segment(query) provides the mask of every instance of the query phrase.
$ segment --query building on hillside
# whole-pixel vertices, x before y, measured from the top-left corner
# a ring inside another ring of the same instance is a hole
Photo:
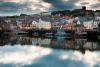
[[[76,9],[72,11],[73,16],[76,16],[74,17],[79,16],[85,16],[86,14],[86,7],[84,6],[83,5],[82,9]]]
[[[51,12],[41,12],[40,15],[44,16],[45,15],[51,15]]]
[[[74,20],[75,19],[69,16],[67,16],[66,21],[66,23],[73,23]]]

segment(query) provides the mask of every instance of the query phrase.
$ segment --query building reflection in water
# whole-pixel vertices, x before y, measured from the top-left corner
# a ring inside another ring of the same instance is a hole
[[[86,39],[67,39],[63,37],[49,38],[40,38],[42,37],[37,38],[33,37],[21,36],[4,36],[0,38],[0,44],[1,46],[8,45],[18,45],[16,44],[25,45],[34,45],[44,47],[49,47],[57,49],[65,49],[70,50],[68,49],[74,50],[78,50],[82,52],[84,55],[85,51],[86,50],[95,51],[96,50],[100,50],[100,41],[98,40],[93,41]]]
[[[2,36],[4,37],[0,37],[0,67],[52,67],[50,66],[55,67],[76,67],[80,66],[83,67],[100,67],[100,41],[98,40],[82,39],[67,39],[63,37],[51,38],[43,38],[39,37],[39,38],[23,36]]]

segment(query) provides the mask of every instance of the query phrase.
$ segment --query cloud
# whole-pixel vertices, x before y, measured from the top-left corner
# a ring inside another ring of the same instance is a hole
[[[98,4],[93,4],[92,3],[91,8],[96,9],[94,8],[99,9],[100,9],[100,3],[96,3]]]
[[[0,6],[1,12],[26,12],[24,13],[29,12],[40,11],[38,12],[44,11],[48,11],[48,10],[52,5],[41,0],[0,0]],[[5,10],[5,8],[6,8],[6,9]]]
[[[80,1],[76,3],[75,4],[75,5],[80,7],[81,6],[86,6],[88,10],[89,9],[98,9],[95,7],[93,8],[92,4],[93,5],[100,4],[99,0],[83,0],[81,1]],[[100,5],[99,6],[100,8]],[[92,7],[91,8],[91,6],[92,6]]]
[[[100,1],[99,3],[100,0],[53,0],[54,1],[50,0],[43,0],[46,2],[50,3],[53,7],[49,9],[59,9],[57,10],[61,9],[60,10],[64,9],[62,10],[71,9],[81,8],[82,6],[86,6],[88,10],[89,9],[98,9],[96,7],[92,8],[91,5],[95,4],[99,4],[98,3],[100,4]],[[100,5],[98,6],[99,8],[100,6]]]
[[[9,12],[16,13],[31,13],[44,11],[53,10],[66,10],[70,9],[81,8],[82,6],[86,6],[88,10],[89,9],[96,9],[100,8],[100,4],[99,6],[100,2],[100,0],[0,0],[0,11],[1,9],[0,13],[8,13],[6,12],[11,13]]]
[[[21,4],[26,5],[27,5],[27,8],[30,8],[32,10],[39,10],[44,11],[51,7],[51,5],[50,4],[45,2],[41,0],[2,0],[5,2],[12,2]]]
[[[52,0],[54,1],[50,0],[44,0],[44,1],[49,3],[52,4],[53,7],[50,9],[56,9],[60,10],[58,9],[62,10],[60,9],[66,10],[67,9],[71,9],[75,8],[75,7],[74,3],[80,1],[78,0],[79,1],[75,0]]]
[[[17,3],[5,2],[0,2],[0,9],[1,11],[0,12],[16,12],[20,9],[21,9],[26,5],[22,5]]]

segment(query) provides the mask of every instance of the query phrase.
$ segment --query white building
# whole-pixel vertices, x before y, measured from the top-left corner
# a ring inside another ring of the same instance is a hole
[[[77,24],[81,24],[81,23],[78,19]]]
[[[69,23],[73,23],[73,20],[75,19],[71,18],[70,19],[66,19],[66,22]]]
[[[22,28],[21,23],[23,22],[19,21],[16,21],[17,23],[18,28],[22,29],[20,28]]]
[[[93,28],[98,28],[99,21],[94,21],[93,24]]]
[[[91,21],[84,21],[83,24],[86,29],[93,29],[93,20],[89,20]]]
[[[51,28],[51,22],[44,21],[41,19],[39,19],[38,28],[39,29],[43,29],[50,30]]]
[[[34,21],[33,21],[31,26],[33,30],[34,29],[37,29],[38,27],[38,22]]]

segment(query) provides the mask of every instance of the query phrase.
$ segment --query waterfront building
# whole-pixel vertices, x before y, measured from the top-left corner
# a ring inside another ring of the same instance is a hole
[[[64,19],[69,19],[71,17],[69,16],[63,16]]]
[[[56,30],[60,27],[59,24],[59,19],[53,17],[52,19],[51,17],[51,21],[52,29]]]
[[[18,26],[17,27],[17,22],[15,21],[11,21],[10,23],[9,21],[10,29],[13,30],[17,30]]]
[[[75,28],[76,24],[74,23],[67,23],[69,24],[62,25],[61,24],[60,29],[69,30],[75,30]]]
[[[60,25],[57,23],[52,23],[52,29],[56,30],[60,28]]]
[[[81,25],[81,23],[78,19],[77,24],[77,25]]]
[[[8,24],[5,20],[1,19],[0,20],[0,30],[10,30],[10,29],[9,22]]]
[[[75,23],[76,23],[75,28],[76,32],[79,33],[83,32],[84,30],[83,20],[82,22],[79,18]]]
[[[32,29],[37,29],[38,27],[38,22],[37,22],[33,20],[32,25],[31,24]]]
[[[9,25],[9,29],[13,31],[18,29],[18,23],[17,19],[8,18],[4,20],[6,21],[5,22]]]
[[[25,24],[25,22],[21,22],[19,27],[20,27],[21,30],[26,30],[31,29],[31,23],[26,22]]]
[[[66,19],[66,23],[73,23],[73,20],[75,19],[71,18],[70,19]]]
[[[93,22],[93,29],[97,29],[99,24],[99,22],[100,21],[96,20],[94,21]]]
[[[47,21],[43,21],[40,17],[38,24],[38,29],[42,29],[49,30],[51,29],[51,22]]]
[[[66,20],[64,18],[60,18],[59,23],[61,25],[66,23]]]
[[[93,20],[88,20],[90,21],[84,21],[83,24],[86,30],[90,30],[93,29]]]

